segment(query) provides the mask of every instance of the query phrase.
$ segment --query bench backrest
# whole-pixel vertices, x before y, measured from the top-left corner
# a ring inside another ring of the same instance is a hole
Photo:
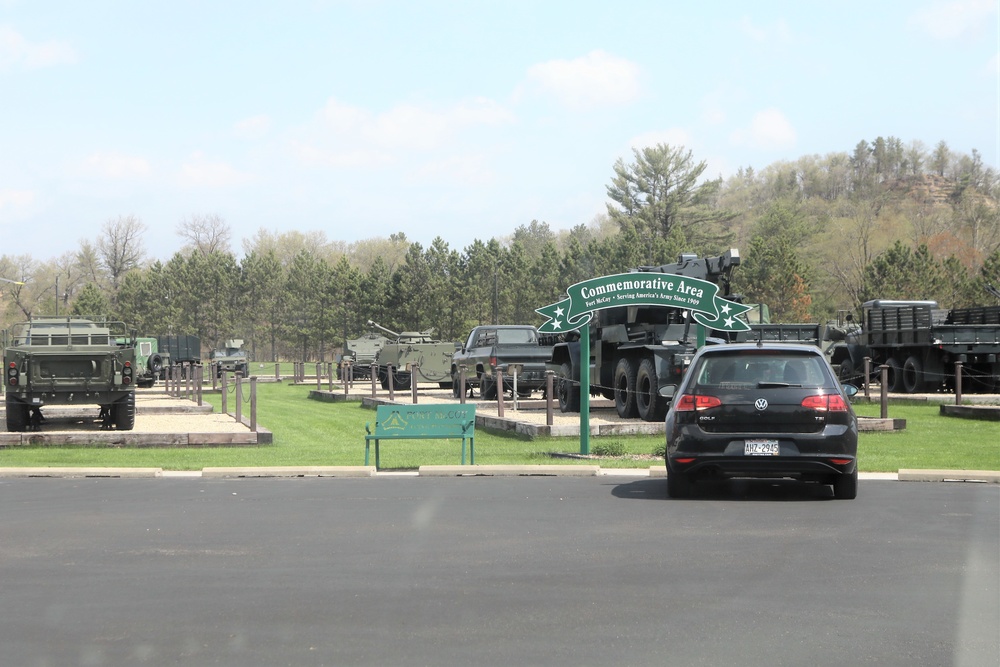
[[[451,437],[465,438],[474,436],[475,416],[475,404],[437,404],[435,405],[377,405],[376,421],[374,433],[376,437],[438,438]]]

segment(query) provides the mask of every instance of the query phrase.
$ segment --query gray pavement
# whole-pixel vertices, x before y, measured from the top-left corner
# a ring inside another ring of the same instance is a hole
[[[696,500],[667,500],[662,479],[620,473],[590,476],[442,477],[397,474],[337,479],[243,479],[197,476],[157,479],[0,479],[3,536],[0,549],[0,640],[5,665],[675,665],[995,665],[1000,623],[1000,486],[971,483],[926,484],[863,480],[857,501],[833,501],[828,487],[744,480],[706,488]]]

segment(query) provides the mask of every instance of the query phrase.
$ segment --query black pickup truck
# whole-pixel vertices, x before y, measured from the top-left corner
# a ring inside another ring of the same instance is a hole
[[[481,399],[494,400],[497,395],[497,376],[503,370],[504,390],[513,392],[513,368],[517,367],[517,392],[522,398],[546,386],[545,369],[553,347],[549,344],[542,344],[537,329],[529,325],[484,325],[473,328],[462,347],[454,353],[451,368],[453,393],[457,398],[460,392],[459,373],[461,367],[465,365],[466,389],[478,387]]]

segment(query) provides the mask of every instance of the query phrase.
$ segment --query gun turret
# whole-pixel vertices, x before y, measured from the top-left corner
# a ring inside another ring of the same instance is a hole
[[[682,254],[677,263],[654,266],[642,266],[632,271],[673,274],[706,280],[720,285],[722,296],[728,296],[731,292],[731,274],[733,269],[740,264],[739,249],[731,248],[725,253],[717,257],[698,258],[695,254]]]

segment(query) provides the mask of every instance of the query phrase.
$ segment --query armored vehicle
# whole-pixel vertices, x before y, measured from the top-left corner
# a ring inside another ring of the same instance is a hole
[[[135,343],[135,378],[136,386],[142,388],[154,386],[155,382],[163,378],[164,356],[160,354],[158,339],[151,337],[139,337],[134,339]],[[123,339],[118,338],[119,345],[123,344]]]
[[[122,322],[97,322],[87,319],[42,317],[14,325],[4,333],[4,358],[6,398],[6,423],[8,431],[23,431],[30,427],[38,427],[42,419],[41,408],[46,405],[96,404],[101,407],[102,427],[114,427],[120,430],[133,430],[135,417],[135,344],[131,341],[125,345],[117,345],[116,338],[127,337],[127,329]]]
[[[389,369],[392,368],[393,386],[397,389],[409,389],[413,380],[408,365],[417,364],[417,382],[437,382],[441,388],[451,388],[451,365],[453,353],[461,346],[455,342],[444,342],[433,338],[433,329],[420,332],[413,331],[398,333],[369,320],[367,324],[385,332],[391,338],[379,351],[372,367],[383,388],[387,389],[389,385]]]
[[[210,360],[215,365],[217,377],[221,377],[223,372],[240,373],[243,377],[247,377],[249,373],[249,362],[247,352],[242,348],[244,341],[240,339],[231,339],[225,341],[224,345],[210,353]]]
[[[352,374],[355,379],[371,378],[371,366],[375,361],[381,349],[391,341],[384,336],[371,332],[357,339],[348,339],[342,359],[352,364]],[[338,366],[338,378],[341,372]]]

